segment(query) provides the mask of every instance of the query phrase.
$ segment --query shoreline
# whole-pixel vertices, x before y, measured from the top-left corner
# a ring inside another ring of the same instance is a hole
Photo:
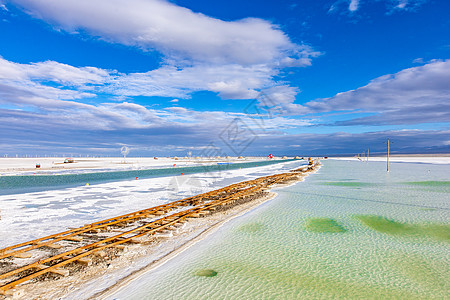
[[[347,298],[401,298],[405,296],[416,299],[443,299],[448,293],[445,284],[448,271],[448,246],[443,235],[441,239],[436,236],[437,228],[446,228],[448,221],[446,194],[449,177],[447,165],[397,164],[397,170],[389,175],[384,172],[384,163],[363,164],[349,161],[326,161],[322,169],[301,183],[289,188],[276,191],[280,196],[267,204],[242,217],[230,222],[216,233],[163,266],[134,281],[107,299],[173,299],[220,298],[238,299],[243,296],[249,299],[278,298],[292,299]],[[371,226],[367,220],[388,220],[390,231]],[[431,228],[429,233],[410,234],[409,228]],[[217,271],[217,276],[210,278],[197,276],[204,270]],[[337,225],[333,230],[323,226],[322,220]],[[339,182],[343,185],[328,185],[324,182]],[[414,205],[429,205],[425,209]],[[404,226],[404,231],[392,231]],[[433,184],[441,181],[448,181],[442,184]]]
[[[272,165],[212,172],[150,178],[130,179],[85,185],[86,180],[79,185],[57,187],[50,189],[43,188],[21,193],[6,193],[0,196],[0,200],[3,204],[0,222],[1,226],[14,234],[7,234],[6,230],[0,233],[0,240],[2,240],[2,246],[9,246],[65,230],[69,227],[74,228],[82,226],[87,223],[100,221],[111,217],[149,208],[214,190],[247,179],[255,179],[259,176],[285,172],[303,163],[301,162],[283,162]],[[42,219],[42,213],[51,214],[51,218]],[[34,229],[31,231],[23,231],[26,227]],[[73,217],[75,213],[77,217]]]
[[[230,212],[224,217],[219,219],[216,223],[212,224],[207,227],[197,235],[194,236],[179,247],[168,253],[166,255],[142,268],[123,278],[118,281],[113,285],[102,291],[95,294],[87,299],[94,300],[102,300],[111,296],[127,286],[132,282],[139,279],[142,275],[155,270],[161,267],[165,264],[193,246],[209,237],[211,235],[217,232],[222,226],[236,218],[240,217],[254,210],[277,197],[279,193],[270,190],[267,195],[244,204],[236,206],[229,210],[224,212],[225,213]],[[320,164],[319,167],[310,172],[297,181],[285,184],[278,184],[274,189],[286,188],[287,187],[292,186],[304,181],[306,177],[317,172],[321,168]],[[214,216],[208,218],[214,218]]]
[[[105,299],[117,292],[146,273],[155,270],[168,262],[199,242],[202,241],[219,230],[224,224],[253,210],[278,196],[276,192],[271,192],[267,195],[259,200],[252,201],[252,205],[241,210],[237,207],[232,209],[232,213],[224,218],[207,227],[198,234],[194,236],[179,247],[168,253],[164,256],[123,278],[118,281],[113,285],[102,291],[86,299]]]
[[[123,251],[113,259],[100,261],[85,269],[80,270],[67,277],[63,277],[58,280],[51,280],[40,286],[31,282],[17,288],[15,299],[28,299],[28,295],[34,295],[48,299],[58,298],[73,299],[102,299],[122,288],[145,273],[160,267],[178,255],[215,232],[229,221],[246,213],[275,198],[277,194],[270,189],[260,197],[212,215],[187,222],[181,233],[177,232],[173,236],[160,238],[156,243],[154,238],[149,243],[127,246],[127,251]],[[274,187],[276,189],[292,185],[304,180],[310,173],[315,173],[318,168],[300,176],[296,181],[285,184],[280,184]]]
[[[141,170],[173,167],[175,165],[182,167],[207,165],[221,163],[240,163],[264,161],[268,159],[264,157],[252,157],[240,158],[236,157],[206,158],[187,158],[165,157],[156,158],[150,157],[136,157],[126,158],[126,160],[122,157],[88,158],[74,158],[74,162],[68,163],[64,163],[64,158],[60,157],[16,158],[10,158],[0,157],[0,175],[8,176],[19,175],[34,174],[51,175],[55,173],[60,174],[75,172],[78,173],[87,173],[91,172]],[[280,157],[274,160],[282,160]],[[35,167],[39,163],[39,168]]]

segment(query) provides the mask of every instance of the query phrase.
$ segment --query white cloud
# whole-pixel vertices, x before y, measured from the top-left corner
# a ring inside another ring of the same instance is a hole
[[[278,113],[269,118],[256,114],[217,112],[211,111],[201,112],[179,107],[153,109],[130,102],[92,104],[80,103],[75,100],[90,97],[96,97],[96,93],[108,90],[117,95],[157,93],[158,90],[144,90],[149,82],[160,87],[160,92],[173,85],[173,93],[187,95],[193,91],[208,88],[217,92],[232,94],[238,92],[243,94],[253,91],[255,87],[261,88],[270,102],[265,102],[268,107],[279,107],[282,113],[308,113],[358,109],[362,111],[378,113],[373,116],[345,121],[335,124],[343,125],[413,124],[423,122],[444,122],[449,120],[450,71],[450,60],[441,61],[435,60],[423,66],[403,70],[395,74],[383,76],[356,90],[341,93],[331,98],[312,101],[303,106],[294,103],[298,88],[270,80],[273,70],[264,66],[243,67],[238,65],[214,66],[199,66],[177,70],[167,66],[151,72],[128,75],[96,68],[77,68],[54,62],[19,64],[0,59],[0,103],[14,108],[0,109],[0,128],[2,139],[16,145],[25,138],[30,138],[30,132],[39,137],[38,143],[50,144],[63,141],[72,147],[94,146],[108,148],[126,140],[131,144],[144,147],[146,142],[156,143],[169,149],[182,145],[189,147],[201,147],[213,140],[237,117],[260,136],[252,149],[262,149],[263,144],[291,145],[294,138],[306,149],[323,149],[324,145],[337,144],[333,151],[348,150],[343,142],[338,145],[337,141],[360,141],[364,138],[365,143],[376,143],[371,138],[381,139],[387,134],[383,132],[360,136],[350,134],[314,135],[293,135],[285,133],[306,126],[320,124],[320,120],[290,117]],[[402,139],[416,137],[414,144],[419,147],[430,142],[425,133],[411,132],[396,132],[395,137]],[[233,85],[240,73],[242,80],[248,79],[251,84]],[[231,83],[210,87],[206,85],[218,82]],[[82,140],[84,145],[75,144]]]
[[[351,0],[349,4],[349,8],[348,6],[349,11],[353,12],[358,10],[359,6],[359,0]]]
[[[310,153],[315,150],[316,154],[323,155],[338,153],[355,154],[369,147],[371,152],[385,153],[385,142],[388,137],[395,142],[390,151],[404,153],[412,152],[421,153],[446,153],[450,149],[446,143],[450,136],[450,130],[390,130],[388,131],[379,131],[359,133],[336,132],[324,134],[311,133],[301,134],[295,134],[283,136],[269,136],[258,140],[254,148],[258,149],[257,147],[261,145],[279,145],[284,153],[291,153],[294,151],[302,151],[298,154],[306,153]],[[291,149],[296,145],[291,145],[294,140],[303,147],[300,149]]]
[[[29,105],[42,106],[47,108],[65,106],[63,107],[78,105],[74,102],[68,102],[62,100],[75,100],[85,98],[97,97],[97,95],[92,93],[93,85],[99,85],[104,83],[109,77],[108,73],[103,70],[91,67],[77,68],[71,66],[50,61],[38,63],[26,64],[19,64],[8,61],[0,57],[0,103],[14,105],[24,106]]]
[[[344,14],[352,13],[356,12],[359,8],[360,4],[360,0],[336,0],[330,7],[328,11],[329,14],[333,14],[336,13],[341,12]]]
[[[262,91],[264,98],[260,101],[262,106],[267,106],[271,114],[292,115],[301,115],[308,112],[308,111],[304,106],[294,103],[296,96],[301,91],[296,87],[291,87],[293,86],[279,84],[263,90]]]
[[[278,85],[280,86],[275,86],[264,90],[263,92],[271,98],[272,102],[273,102],[280,105],[282,104],[286,104],[294,102],[295,98],[296,95],[300,92],[298,88],[297,87],[293,87],[286,85]]]
[[[135,127],[119,126],[113,128],[98,126],[98,115],[90,114],[86,111],[76,111],[65,120],[58,115],[33,113],[28,111],[6,110],[0,108],[0,130],[2,134],[0,146],[5,153],[17,153],[24,150],[26,154],[58,153],[95,151],[95,153],[107,153],[115,150],[119,154],[120,147],[125,143],[133,148],[148,152],[141,152],[140,155],[156,155],[173,155],[175,151],[186,151],[190,149],[199,151],[211,149],[208,145],[212,142],[223,153],[233,153],[227,146],[218,143],[218,136],[228,125],[233,115],[218,112],[206,113],[193,112],[188,110],[178,112],[179,119],[184,117],[192,122]],[[368,132],[356,134],[341,132],[335,132],[324,134],[313,133],[291,134],[285,134],[277,130],[297,126],[292,119],[292,126],[286,126],[286,120],[273,119],[269,125],[271,130],[259,135],[250,146],[244,155],[251,154],[264,154],[270,148],[270,152],[278,154],[310,155],[314,153],[322,155],[337,153],[357,153],[368,147],[374,152],[385,151],[383,143],[389,136],[395,143],[391,151],[411,151],[443,153],[449,150],[448,144],[450,132],[443,130],[411,130]],[[127,118],[115,117],[113,113],[109,113],[110,119],[104,117],[104,121],[109,120],[111,126],[117,122],[120,126]],[[170,118],[176,118],[178,113],[166,111]],[[86,124],[81,125],[78,118],[85,118]],[[203,118],[203,122],[195,122],[196,118]],[[276,126],[279,121],[282,127]]]
[[[396,4],[396,8],[400,9],[404,9],[407,5],[408,4],[408,0],[399,0],[397,6]]]
[[[287,35],[276,26],[267,21],[261,19],[251,18],[235,21],[224,21],[207,16],[176,5],[164,0],[67,0],[63,1],[55,0],[12,0],[12,2],[22,7],[32,15],[51,23],[55,26],[70,32],[86,31],[105,40],[122,44],[140,47],[144,49],[155,49],[163,53],[170,59],[175,59],[179,62],[186,58],[190,61],[248,65],[266,63],[279,63],[289,56],[292,64],[304,64],[305,55],[303,46],[292,43]]]
[[[176,5],[165,0],[67,0],[63,1],[51,0],[10,0],[33,16],[53,24],[56,28],[75,33],[80,32],[96,36],[106,41],[139,47],[145,50],[157,50],[164,54],[164,60],[160,68],[142,73],[120,74],[112,70],[103,70],[96,68],[76,68],[55,62],[45,62],[28,65],[22,65],[19,74],[29,80],[37,81],[46,79],[84,92],[89,91],[105,93],[122,97],[145,96],[158,96],[182,98],[189,98],[192,93],[199,91],[211,91],[226,99],[248,99],[255,98],[261,90],[281,85],[274,80],[282,68],[310,66],[313,58],[321,54],[308,46],[293,43],[286,34],[275,25],[265,20],[252,18],[235,21],[224,21],[207,16]]]
[[[413,10],[417,8],[427,2],[429,0],[390,0],[392,9],[397,10]]]
[[[164,123],[164,118],[169,117],[159,113],[152,116],[131,110],[131,104],[92,106],[75,102],[84,98],[96,98],[98,93],[109,94],[113,97],[122,97],[120,101],[127,101],[127,97],[140,96],[161,96],[183,98],[189,98],[192,93],[205,90],[216,92],[225,99],[253,99],[259,95],[259,91],[263,91],[264,98],[258,97],[261,105],[269,108],[272,115],[288,115],[343,111],[354,111],[373,114],[371,116],[338,122],[337,125],[355,125],[408,124],[432,122],[448,122],[450,97],[450,60],[434,60],[423,66],[406,69],[395,74],[382,76],[373,80],[367,85],[358,89],[340,93],[331,98],[314,100],[302,105],[294,103],[296,96],[299,92],[298,88],[271,80],[276,71],[264,65],[245,67],[238,65],[225,65],[221,66],[199,65],[181,69],[170,66],[164,66],[158,69],[144,73],[121,74],[113,70],[109,71],[91,67],[78,68],[49,61],[40,63],[24,64],[13,63],[0,58],[0,103],[22,107],[30,105],[45,110],[54,110],[85,109],[100,116],[107,111],[106,117],[119,116],[128,116],[130,120],[122,121],[130,126],[148,126],[153,122]],[[168,121],[183,122],[188,119],[178,111],[177,116]]]
[[[0,58],[0,82],[6,90],[6,85],[17,90],[25,90],[34,95],[45,98],[54,99],[77,99],[96,96],[96,93],[105,93],[119,97],[118,101],[123,101],[132,96],[161,96],[166,97],[189,98],[192,93],[200,91],[209,91],[218,93],[222,97],[228,99],[251,99],[257,96],[259,90],[272,87],[277,84],[271,79],[279,72],[265,65],[244,66],[238,65],[219,65],[199,64],[190,67],[180,68],[173,66],[163,66],[158,69],[143,73],[122,74],[114,70],[106,70],[93,67],[83,67],[79,68],[51,61],[26,64],[14,63]],[[16,102],[21,100],[9,98],[10,101]]]
[[[104,92],[129,96],[158,96],[184,98],[189,98],[191,93],[199,91],[210,91],[218,93],[222,97],[228,99],[247,99],[254,98],[257,94],[256,90],[273,85],[271,78],[278,72],[264,65],[249,66],[245,67],[240,65],[211,65],[201,64],[180,69],[173,66],[163,66],[158,69],[144,73],[121,74],[114,77],[107,81],[105,85],[98,89]]]
[[[179,99],[174,99],[169,102],[173,103],[178,103],[179,101]]]
[[[0,57],[0,104],[17,111],[22,111],[23,120],[16,120],[14,116],[1,119],[9,124],[24,122],[23,126],[37,126],[56,127],[62,130],[85,130],[89,129],[104,130],[147,129],[165,127],[177,127],[182,131],[188,124],[195,125],[199,131],[211,131],[211,121],[217,128],[216,132],[233,120],[237,115],[232,113],[214,112],[198,112],[179,107],[155,110],[131,102],[90,104],[82,103],[76,101],[85,98],[96,98],[98,93],[108,92],[112,95],[119,95],[125,102],[127,96],[146,95],[160,95],[179,94],[186,97],[191,92],[208,89],[227,95],[244,96],[252,91],[256,87],[263,87],[270,82],[269,69],[257,67],[247,68],[237,65],[215,67],[201,66],[178,70],[168,66],[146,73],[126,74],[89,67],[78,68],[50,61],[39,63],[24,64],[12,63]],[[283,123],[281,119],[276,122],[272,121],[268,128],[280,127]],[[232,86],[238,77],[249,83]],[[261,116],[247,116],[239,115],[239,117],[249,119]],[[213,87],[213,83],[222,83],[225,85]],[[5,111],[5,115],[12,115],[10,110]],[[27,120],[34,120],[37,124],[28,123]],[[27,115],[24,110],[34,112]],[[297,126],[305,124],[298,122]],[[176,103],[178,99],[170,101]]]
[[[389,14],[393,13],[397,11],[414,11],[419,7],[425,3],[429,1],[427,0],[390,0],[387,4],[387,6],[389,10]]]
[[[450,99],[450,60],[437,60],[422,66],[406,69],[395,74],[385,75],[373,80],[367,85],[358,89],[340,93],[333,97],[325,99],[320,99],[308,102],[302,108],[308,111],[314,112],[349,111],[372,112],[380,115],[375,118],[371,117],[360,119],[361,123],[368,121],[374,125],[390,123],[395,124],[405,124],[429,122],[448,122],[448,107]],[[356,125],[354,121],[344,123]]]
[[[0,57],[0,79],[5,79],[21,81],[33,80],[40,81],[50,81],[64,85],[71,86],[80,86],[90,84],[102,84],[109,77],[109,73],[107,71],[93,67],[86,67],[78,68],[65,64],[58,63],[53,61],[49,61],[27,64],[21,64],[8,61]]]
[[[380,2],[384,2],[388,11],[387,13],[391,14],[397,11],[413,11],[428,1],[429,0],[374,0]],[[370,2],[367,0],[337,0],[329,7],[328,13],[332,14],[335,13],[339,13],[346,14],[351,16],[355,15],[353,13],[359,10],[362,2]]]

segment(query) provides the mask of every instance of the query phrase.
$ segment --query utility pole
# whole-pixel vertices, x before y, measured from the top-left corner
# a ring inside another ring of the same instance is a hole
[[[390,146],[390,142],[388,138],[387,143],[387,172],[389,172],[389,160]]]
[[[369,149],[368,147],[367,154],[366,163],[368,163],[369,159]]]

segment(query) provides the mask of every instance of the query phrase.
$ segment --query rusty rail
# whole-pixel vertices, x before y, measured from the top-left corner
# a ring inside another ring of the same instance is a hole
[[[320,162],[317,162],[311,166],[307,166],[285,173],[266,176],[233,184],[229,186],[169,203],[96,222],[80,227],[0,249],[0,261],[13,257],[22,257],[29,258],[31,254],[23,255],[29,251],[46,246],[50,249],[60,247],[57,243],[61,241],[66,240],[76,243],[84,243],[83,234],[105,232],[112,226],[123,229],[130,224],[135,227],[106,238],[102,238],[95,242],[82,245],[73,249],[44,258],[0,274],[0,280],[10,280],[6,283],[0,283],[0,294],[7,295],[15,286],[50,272],[58,274],[64,274],[69,273],[60,268],[77,261],[82,262],[83,258],[104,249],[118,246],[132,241],[145,235],[153,235],[163,230],[170,229],[172,225],[183,222],[190,218],[195,218],[212,213],[218,208],[230,206],[236,201],[248,199],[261,193],[275,184],[295,180],[303,173],[308,172],[315,169]],[[141,225],[137,224],[149,218],[153,218]],[[183,209],[172,214],[168,213],[176,209]],[[186,209],[183,207],[192,207]]]

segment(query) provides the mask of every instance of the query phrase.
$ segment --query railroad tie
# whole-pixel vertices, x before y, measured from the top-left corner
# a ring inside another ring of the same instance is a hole
[[[136,244],[140,244],[141,242],[140,240],[136,238],[131,238],[133,239],[130,239],[124,243]],[[113,240],[115,241],[121,241],[125,239],[125,238],[120,237],[115,239]]]
[[[73,237],[70,237],[64,238],[64,240],[76,242],[80,242],[84,239],[81,237],[71,236]]]
[[[41,265],[37,265],[33,267],[39,270],[42,270],[49,269],[48,272],[62,276],[66,277],[67,276],[70,274],[69,270],[65,269],[57,268],[53,268],[50,266],[45,265],[43,264],[39,264]]]
[[[128,250],[128,246],[123,244],[118,244],[120,245],[116,245],[115,248],[123,251],[127,251]],[[99,256],[101,256],[102,257],[106,255],[104,251],[99,251],[93,254]],[[100,254],[103,252],[104,255]]]
[[[192,213],[188,215],[188,218],[199,218],[200,216],[200,214],[198,213]]]
[[[97,256],[101,258],[104,258],[106,256],[106,252],[103,250],[99,250],[101,251],[97,251],[92,254],[96,256]],[[120,244],[121,245],[117,245],[116,248],[124,250],[128,247],[127,246]]]
[[[12,297],[13,299],[17,297],[19,297],[23,295],[23,291],[21,290],[13,289],[9,289],[7,290],[0,290],[0,295]]]
[[[167,211],[161,210],[162,211],[157,211],[153,213],[158,216],[167,214]]]
[[[47,247],[48,248],[57,250],[58,249],[62,248],[64,246],[57,244],[46,244],[48,245],[43,245],[43,247]]]
[[[84,257],[82,258],[80,258],[74,261],[77,263],[85,266],[90,266],[92,262],[91,259]],[[68,256],[65,256],[61,258],[65,259],[69,259],[72,257]]]
[[[20,252],[22,253],[18,253],[11,255],[15,258],[23,258],[21,259],[27,258],[31,258],[32,256],[32,254],[28,252]]]
[[[50,249],[72,248],[74,243],[64,243],[64,241],[81,243],[80,248],[66,251],[58,251],[59,254],[54,255],[54,251],[49,251],[49,257],[4,274],[3,279],[28,269],[35,268],[39,271],[0,287],[0,294],[14,294],[13,286],[46,273],[53,273],[62,276],[69,276],[69,270],[61,267],[72,262],[87,266],[91,265],[91,260],[87,256],[97,256],[107,260],[113,258],[105,248],[113,248],[124,251],[134,243],[142,244],[161,238],[171,236],[190,219],[199,218],[212,213],[217,210],[224,210],[239,204],[252,200],[257,196],[265,194],[267,189],[274,185],[297,179],[302,179],[307,173],[317,169],[318,165],[305,168],[300,174],[298,169],[289,173],[277,174],[246,181],[213,191],[132,213],[89,224],[63,232],[5,248],[0,250],[0,259],[10,256],[17,258],[32,258],[34,253],[30,250],[42,247],[46,247]],[[114,236],[95,235],[99,233],[104,233],[108,230],[121,233]],[[183,211],[173,213],[169,212],[178,209],[185,207]],[[95,240],[92,244],[86,245],[81,242],[91,242]]]

